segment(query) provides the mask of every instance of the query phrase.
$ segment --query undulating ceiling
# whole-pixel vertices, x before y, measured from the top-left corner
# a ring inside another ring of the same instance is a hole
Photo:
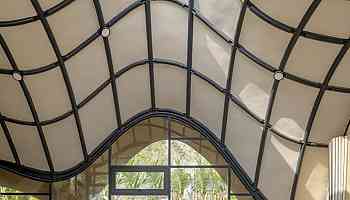
[[[100,155],[116,137],[140,120],[152,116],[171,116],[196,124],[222,148],[228,150],[233,160],[240,164],[234,166],[243,178],[247,178],[251,188],[258,188],[268,200],[297,199],[317,200],[326,198],[328,179],[328,143],[332,137],[347,134],[349,118],[350,91],[349,68],[350,26],[348,22],[350,2],[343,0],[305,0],[296,2],[288,0],[271,1],[265,0],[193,0],[188,1],[166,0],[30,0],[20,1],[6,0],[1,2],[0,13],[0,120],[0,167],[25,175],[37,178],[63,176],[85,167]]]

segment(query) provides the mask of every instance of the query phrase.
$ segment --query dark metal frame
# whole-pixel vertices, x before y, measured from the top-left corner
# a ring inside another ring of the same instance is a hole
[[[56,172],[50,173],[43,171],[23,166],[18,166],[14,163],[4,161],[0,161],[0,168],[35,180],[47,182],[55,182],[71,178],[81,173],[96,161],[105,151],[109,150],[112,144],[127,131],[142,121],[155,117],[164,117],[178,121],[197,131],[213,145],[229,165],[231,169],[255,199],[266,199],[262,193],[258,189],[254,187],[252,182],[246,173],[232,154],[224,144],[220,142],[220,139],[216,137],[214,133],[212,132],[201,123],[195,119],[186,117],[185,114],[173,110],[161,109],[154,109],[156,110],[148,109],[134,116],[124,123],[122,127],[113,131],[108,138],[107,138],[90,154],[90,158],[87,162],[84,161],[75,167],[61,172]]]
[[[191,100],[192,82],[192,72],[191,74],[192,69],[193,43],[193,19],[194,13],[193,15],[194,9],[194,0],[189,0],[188,19],[188,31],[187,50],[187,79],[186,98],[186,116],[189,117],[190,117],[191,109]]]
[[[193,6],[194,0],[190,0],[188,5],[175,0],[156,0],[170,2],[189,11],[188,24],[187,64],[167,59],[155,58],[153,56],[150,0],[137,0],[114,17],[108,22],[104,22],[103,15],[98,0],[93,1],[95,6],[100,28],[66,55],[62,55],[46,18],[69,5],[75,0],[65,0],[43,12],[38,0],[31,0],[37,15],[14,20],[0,21],[0,27],[7,27],[21,25],[40,20],[45,30],[56,55],[57,61],[47,65],[27,70],[20,70],[17,66],[5,39],[0,35],[0,43],[13,69],[0,69],[0,75],[11,75],[16,72],[24,77],[44,72],[59,67],[62,73],[71,104],[72,110],[54,118],[42,121],[39,119],[29,91],[23,79],[19,82],[31,111],[34,121],[27,121],[11,118],[2,114],[0,118],[1,125],[16,163],[0,161],[0,167],[25,176],[44,181],[55,181],[74,176],[86,168],[100,155],[124,132],[139,121],[154,116],[161,116],[173,118],[187,123],[194,127],[209,139],[220,151],[228,161],[235,173],[256,199],[264,199],[263,195],[257,190],[261,165],[264,153],[265,140],[268,130],[280,137],[301,146],[290,199],[294,199],[306,147],[319,147],[326,148],[328,144],[312,142],[309,138],[314,120],[325,92],[330,91],[342,93],[350,93],[350,88],[329,84],[336,69],[350,47],[350,38],[340,38],[303,30],[305,26],[322,0],[314,0],[296,28],[292,27],[269,16],[261,10],[249,0],[244,0],[234,40],[219,30]],[[308,120],[304,138],[299,140],[289,137],[271,127],[270,119],[276,94],[278,90],[279,81],[275,80],[271,91],[271,95],[265,119],[262,119],[252,112],[238,97],[231,93],[231,84],[235,55],[237,50],[263,69],[273,73],[280,70],[285,78],[303,85],[319,89],[319,93],[316,99]],[[112,58],[108,38],[104,38],[105,49],[110,77],[86,98],[81,103],[77,104],[75,98],[67,71],[65,66],[65,62],[81,51],[99,37],[103,28],[110,28],[129,13],[141,6],[145,6],[148,58],[128,65],[118,72],[114,72]],[[230,100],[246,113],[250,117],[264,127],[262,134],[255,179],[253,183],[224,144],[225,140],[229,104]],[[222,39],[232,46],[228,80],[225,88],[192,67],[193,31],[193,23],[194,17],[202,22]],[[294,34],[285,51],[279,67],[272,66],[251,52],[239,42],[240,33],[245,14],[248,10],[267,23],[280,30]],[[285,66],[294,47],[300,37],[306,38],[328,43],[337,44],[343,46],[330,68],[323,82],[315,82],[284,71]],[[82,130],[78,111],[101,92],[101,91],[111,83],[117,118],[118,128],[102,143],[92,152],[88,155]],[[41,127],[60,121],[70,116],[74,115],[85,160],[77,166],[62,172],[55,171],[46,142],[44,134]],[[136,115],[123,124],[121,123],[118,97],[115,80],[131,69],[145,64],[149,65],[151,96],[151,108]],[[225,95],[221,140],[215,137],[213,133],[202,124],[191,117],[191,79],[192,75],[199,77]],[[153,63],[167,64],[187,71],[186,113],[180,113],[170,110],[158,109],[155,102],[154,79]],[[20,159],[7,126],[7,122],[36,127],[46,156],[50,172],[37,170],[21,165]]]
[[[31,0],[33,7],[37,13],[44,29],[56,56],[66,87],[67,92],[69,97],[73,112],[76,125],[79,135],[82,150],[84,157],[85,161],[86,160],[88,159],[88,155],[86,146],[83,132],[80,118],[76,101],[73,89],[70,80],[61,52],[57,43],[54,35],[41,7],[38,1],[39,0]],[[48,160],[50,168],[53,172],[53,166],[51,169],[52,162],[51,160],[51,164]],[[48,152],[48,148],[46,144],[44,145],[43,143],[44,151],[46,148]],[[39,126],[39,121],[37,123]]]
[[[264,126],[262,134],[260,146],[257,163],[255,174],[255,178],[254,183],[257,184],[259,183],[260,172],[264,151],[267,134],[272,113],[272,111],[280,81],[275,79],[273,82],[273,85],[271,90],[270,97],[266,113]],[[280,64],[277,71],[283,73],[285,69],[287,63],[292,51],[294,48],[302,31],[318,6],[320,4],[321,0],[314,0],[304,15],[294,33],[293,34],[292,38],[291,38],[282,58]]]
[[[121,121],[121,117],[119,103],[118,94],[116,85],[116,81],[113,77],[115,73],[114,71],[114,67],[113,60],[110,47],[109,40],[107,37],[103,37],[103,39],[108,66],[109,76],[110,76],[112,92],[113,96],[115,110],[118,127],[120,127],[122,123]],[[94,5],[95,7],[96,13],[101,31],[105,28],[109,28],[105,23],[104,17],[103,14],[99,0],[93,0]]]
[[[0,197],[3,196],[44,196],[48,197],[49,200],[52,200],[52,183],[49,184],[48,192],[14,192],[16,193],[10,192],[0,193]]]
[[[165,140],[167,141],[167,152],[163,152],[167,154],[167,164],[163,165],[115,165],[111,164],[112,157],[113,156],[109,156],[108,166],[109,170],[109,185],[111,193],[110,195],[135,196],[141,195],[144,196],[154,195],[161,196],[168,196],[169,200],[171,199],[171,177],[172,169],[185,169],[183,168],[192,169],[226,169],[227,178],[226,182],[228,191],[227,192],[228,200],[230,200],[232,196],[252,196],[248,193],[237,193],[231,192],[231,169],[229,165],[225,164],[193,165],[174,165],[172,162],[172,141],[182,141],[186,143],[185,141],[198,141],[201,149],[201,141],[206,141],[211,142],[198,133],[198,137],[183,137],[176,131],[171,129],[171,123],[173,122],[182,124],[184,122],[179,122],[175,119],[172,119],[168,117],[164,117],[164,126],[160,126],[152,124],[139,125],[142,126],[155,127],[164,129],[166,136]],[[164,172],[164,184],[163,189],[118,189],[116,186],[116,173],[121,172]],[[112,151],[113,145],[108,153],[111,155],[113,150]],[[179,137],[174,137],[173,134],[179,134]],[[183,124],[184,128],[187,124]]]
[[[162,166],[112,166],[109,168],[110,172],[109,176],[113,176],[111,178],[112,182],[110,182],[112,190],[110,195],[144,195],[146,196],[151,195],[155,195],[164,196],[169,194],[170,190],[170,172],[168,167]],[[163,188],[161,189],[120,189],[116,187],[116,174],[122,172],[160,172],[164,174],[163,183]]]

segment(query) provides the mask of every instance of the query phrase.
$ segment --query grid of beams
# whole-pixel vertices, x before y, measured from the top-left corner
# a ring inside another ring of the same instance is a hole
[[[248,0],[244,0],[234,40],[219,30],[193,6],[195,0],[190,0],[187,6],[176,0],[161,0],[173,3],[183,9],[187,9],[189,14],[188,19],[187,63],[185,64],[162,58],[153,58],[152,35],[150,0],[137,0],[109,21],[105,22],[98,0],[93,0],[99,22],[100,29],[93,33],[83,42],[64,56],[60,50],[46,18],[69,5],[75,0],[65,0],[44,12],[37,0],[30,0],[38,15],[9,21],[0,21],[0,27],[16,26],[40,20],[44,28],[56,55],[57,61],[53,63],[33,69],[22,70],[18,69],[16,63],[4,39],[0,34],[0,43],[13,69],[0,69],[0,75],[10,75],[17,73],[24,76],[42,73],[59,67],[64,78],[72,109],[61,115],[45,121],[40,121],[29,92],[24,81],[20,79],[19,83],[25,96],[33,117],[34,121],[26,121],[12,118],[0,114],[0,121],[15,160],[17,164],[13,165],[0,161],[2,168],[18,167],[18,173],[25,175],[24,169],[19,159],[12,141],[11,135],[6,126],[7,122],[36,127],[44,150],[48,165],[52,174],[55,172],[44,134],[41,127],[63,120],[72,115],[74,116],[86,165],[91,162],[117,138],[109,138],[89,155],[87,151],[78,111],[95,97],[106,87],[111,83],[118,127],[125,127],[141,119],[149,113],[157,113],[157,106],[155,101],[154,76],[153,64],[167,64],[187,71],[186,114],[177,113],[178,118],[187,118],[191,120],[191,80],[192,75],[199,77],[225,95],[223,122],[222,126],[221,143],[217,144],[224,147],[229,101],[233,102],[250,116],[263,126],[263,130],[258,159],[254,184],[251,188],[254,192],[258,184],[262,159],[264,152],[266,135],[269,130],[275,135],[301,146],[290,199],[294,199],[306,146],[327,147],[327,144],[310,142],[309,138],[313,123],[323,97],[326,91],[332,91],[340,93],[350,93],[350,88],[342,87],[329,84],[337,67],[350,47],[350,39],[330,36],[303,30],[322,0],[314,0],[299,23],[297,27],[292,27],[269,16]],[[263,69],[273,73],[278,71],[283,74],[284,78],[319,90],[307,123],[305,134],[302,140],[298,140],[285,135],[273,129],[270,120],[277,91],[280,80],[274,80],[267,111],[265,119],[262,119],[255,114],[237,97],[231,93],[231,86],[234,62],[237,50]],[[65,62],[77,54],[99,37],[103,28],[110,28],[129,13],[140,6],[145,6],[148,58],[132,63],[114,73],[108,38],[104,38],[104,43],[110,78],[102,84],[79,104],[76,103],[75,97],[66,68]],[[225,88],[198,71],[192,68],[193,32],[193,17],[196,17],[217,34],[222,39],[232,46],[229,70],[229,74]],[[240,30],[243,23],[245,14],[248,9],[258,17],[276,28],[293,35],[278,67],[273,66],[265,62],[263,58],[259,58],[239,43]],[[285,66],[294,47],[300,37],[343,46],[330,68],[323,82],[315,82],[284,71]],[[151,100],[151,111],[146,111],[135,116],[124,124],[121,124],[118,95],[116,88],[116,80],[129,70],[145,64],[149,64]],[[231,164],[239,169],[238,161],[232,160]],[[160,111],[168,116],[174,115],[174,113],[166,111]],[[240,174],[241,180],[248,179],[246,174]],[[201,129],[208,133],[212,133],[202,125]],[[237,170],[236,173],[240,173],[245,170]],[[38,174],[46,174],[38,170]],[[72,171],[78,172],[80,170],[72,169]],[[248,185],[252,183],[245,181]],[[39,180],[40,175],[36,175]],[[217,140],[214,136],[213,141]]]

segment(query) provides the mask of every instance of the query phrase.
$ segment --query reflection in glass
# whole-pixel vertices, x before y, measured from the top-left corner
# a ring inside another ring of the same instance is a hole
[[[179,168],[171,170],[171,179],[172,199],[177,200],[184,200],[191,199],[195,200],[210,199],[215,199],[226,200],[228,195],[227,194],[227,182],[223,177],[216,169],[210,168]]]
[[[56,200],[108,200],[108,152],[106,152],[92,165],[82,173],[77,176],[65,181],[58,182],[53,184],[53,199]]]
[[[162,172],[117,172],[116,177],[116,188],[119,189],[163,189],[164,183],[164,173]]]
[[[94,163],[83,172],[70,179],[52,184],[52,200],[109,200],[109,181],[115,180],[116,185],[110,188],[123,190],[129,195],[112,195],[111,200],[166,200],[170,198],[174,200],[229,200],[229,185],[232,193],[243,193],[247,192],[233,173],[229,174],[230,170],[227,164],[215,147],[197,131],[176,121],[170,121],[166,118],[150,118],[133,127],[124,134],[112,145],[111,149],[98,158]],[[31,181],[22,177],[16,177],[9,173],[0,171],[0,177],[6,180],[0,179],[0,200],[47,200],[49,196],[38,195],[30,196],[20,195],[1,196],[1,191],[12,185],[16,186],[13,191],[49,193],[49,184]],[[130,190],[164,190],[167,196],[160,196],[156,194],[148,196],[129,194]],[[115,177],[110,176],[109,163],[113,167],[125,169],[114,172]],[[231,195],[231,199],[240,200],[240,196]],[[151,171],[152,167],[164,169],[160,171]],[[146,170],[132,171],[141,167]],[[169,185],[172,190],[167,190]]]
[[[22,192],[14,189],[2,186],[0,186],[0,200],[44,200],[48,198],[46,197],[41,197],[41,198],[28,195],[21,195]],[[18,195],[4,195],[5,193],[9,194],[18,193]]]
[[[169,198],[166,196],[112,196],[112,200],[166,200]]]

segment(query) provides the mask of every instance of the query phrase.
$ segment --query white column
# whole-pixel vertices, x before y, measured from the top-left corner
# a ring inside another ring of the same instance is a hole
[[[349,141],[348,137],[337,137],[332,139],[329,145],[329,174],[330,178],[329,189],[329,200],[346,200],[350,199],[349,193],[350,189],[348,182],[349,182],[349,174],[348,176],[349,167],[348,163],[349,157]]]

